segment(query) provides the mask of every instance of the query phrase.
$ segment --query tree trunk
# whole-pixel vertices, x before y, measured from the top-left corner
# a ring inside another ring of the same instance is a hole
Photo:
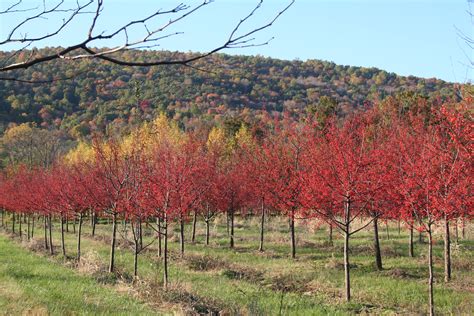
[[[351,298],[350,274],[349,248],[350,228],[350,221],[351,217],[350,210],[350,200],[347,198],[344,204],[345,210],[345,220],[344,243],[344,261],[345,283],[345,293],[346,301],[349,302]]]
[[[47,251],[49,247],[47,235],[47,216],[45,215],[43,216],[44,222],[44,236],[45,248]]]
[[[210,229],[210,225],[209,221],[210,221],[208,217],[207,216],[205,220],[206,230],[206,245],[209,245],[209,241]]]
[[[229,215],[230,233],[230,248],[234,248],[234,210],[230,210]]]
[[[386,234],[387,240],[390,240],[390,235],[388,221],[385,222],[386,230]]]
[[[12,216],[12,233],[15,234],[15,214],[13,211]]]
[[[30,219],[31,215],[28,215],[27,218],[27,239],[29,242],[30,238]]]
[[[465,221],[463,217],[462,222],[461,231],[462,239],[465,240]]]
[[[328,237],[329,245],[331,245],[332,247],[333,243],[333,227],[332,223],[330,224],[329,225],[329,231],[328,235],[329,235]]]
[[[184,237],[184,221],[182,215],[180,217],[180,251],[182,258],[184,255],[184,241],[185,243]]]
[[[162,218],[158,217],[156,219],[157,224],[158,236],[158,257],[161,257],[162,255],[162,240],[161,219]]]
[[[195,242],[196,229],[197,217],[197,213],[195,210],[193,215],[192,232],[192,236],[191,240],[194,245]]]
[[[445,282],[449,282],[451,279],[451,253],[450,248],[451,244],[450,233],[449,221],[445,215],[444,224],[444,274],[444,278]]]
[[[402,235],[401,234],[401,227],[400,218],[398,221],[398,236]]]
[[[261,214],[260,233],[260,238],[259,251],[262,252],[264,251],[263,245],[264,241],[264,230],[265,218],[265,214],[264,199],[262,199],[261,208]]]
[[[141,217],[139,220],[139,249],[140,251],[143,247],[143,225]]]
[[[295,230],[295,221],[294,216],[295,218],[294,211],[295,210],[292,210],[290,215],[289,222],[290,233],[291,251],[291,258],[294,259],[296,258],[296,249]]]
[[[168,284],[168,229],[167,216],[165,213],[163,221],[163,230],[164,242],[163,263],[163,286],[166,291]]]
[[[70,233],[69,232],[69,218],[70,217],[66,216],[66,232]]]
[[[209,245],[210,233],[210,219],[211,215],[210,213],[210,209],[209,205],[207,205],[206,210],[206,216],[205,220],[206,228],[206,245]]]
[[[80,262],[81,254],[81,238],[82,230],[83,218],[83,214],[81,213],[79,213],[79,223],[77,239],[77,261]]]
[[[378,219],[376,216],[373,221],[374,229],[374,240],[375,258],[376,267],[379,271],[383,270],[381,253],[380,246],[378,228]]]
[[[421,231],[419,231],[418,238],[418,243],[421,244],[423,243],[423,236]]]
[[[346,301],[349,302],[351,298],[350,276],[350,272],[349,251],[349,224],[347,224],[346,227],[347,231],[345,232],[344,233],[344,263],[345,283],[345,293]]]
[[[73,233],[76,234],[76,218],[74,215],[73,222]]]
[[[61,216],[60,220],[61,224],[61,228],[60,226],[61,232],[61,246],[62,252],[64,259],[66,256],[65,244],[64,235],[64,218]]]
[[[432,237],[431,226],[429,223],[428,230],[428,236],[429,240],[428,245],[428,258],[429,278],[428,282],[429,288],[429,314],[430,316],[434,315],[434,311],[433,284],[434,280],[433,269],[433,263],[432,242]]]
[[[138,275],[138,260],[139,246],[140,248],[139,242],[140,226],[140,222],[135,224],[136,227],[134,237],[134,278],[136,279]]]
[[[20,240],[22,240],[22,223],[21,212],[19,216],[19,222],[18,220],[19,224],[19,232]]]
[[[52,217],[50,214],[49,217],[48,224],[49,228],[49,246],[50,254],[53,255],[54,255],[54,250],[52,236]]]
[[[4,215],[5,211],[6,210],[2,209],[1,214],[1,226],[4,227]]]
[[[111,246],[110,251],[109,270],[108,268],[109,273],[113,273],[114,271],[115,248],[116,239],[117,221],[117,214],[113,212],[112,231]]]
[[[97,221],[96,213],[94,212],[92,212],[92,236],[95,236],[96,225]]]
[[[35,220],[35,216],[33,213],[32,220],[31,234],[31,238],[32,240],[34,236]]]
[[[409,257],[414,257],[414,244],[413,227],[414,226],[410,225],[409,232]]]

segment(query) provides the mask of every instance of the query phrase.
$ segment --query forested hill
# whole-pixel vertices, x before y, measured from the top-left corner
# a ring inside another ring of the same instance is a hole
[[[103,130],[107,127],[120,129],[152,118],[159,112],[164,111],[181,122],[184,128],[192,128],[202,124],[222,123],[226,118],[238,116],[243,121],[251,122],[260,116],[262,111],[275,112],[286,112],[297,117],[304,114],[308,107],[317,107],[321,100],[336,102],[339,114],[349,113],[369,100],[380,99],[390,95],[408,93],[430,97],[455,97],[455,85],[440,80],[411,77],[403,77],[374,68],[351,67],[318,60],[300,61],[290,61],[254,56],[233,56],[218,54],[193,64],[194,68],[179,66],[166,66],[146,68],[124,67],[92,60],[84,60],[73,62],[50,62],[13,74],[21,79],[39,81],[78,75],[72,80],[56,81],[44,84],[31,84],[9,81],[0,81],[0,132],[4,131],[10,123],[33,122],[45,128],[58,128],[68,131],[73,138],[89,135],[93,130]],[[122,53],[122,57],[130,60],[141,61],[159,58],[175,58],[182,53],[142,51]],[[0,61],[6,57],[5,52],[0,52]],[[47,49],[38,50],[39,54],[45,53]]]

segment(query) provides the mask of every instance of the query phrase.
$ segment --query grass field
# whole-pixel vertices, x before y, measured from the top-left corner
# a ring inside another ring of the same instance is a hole
[[[161,288],[162,268],[157,256],[156,244],[148,248],[139,256],[139,279],[133,282],[133,255],[130,243],[121,238],[117,250],[117,275],[106,274],[110,225],[99,224],[94,238],[90,234],[90,227],[85,226],[82,248],[83,260],[79,265],[72,259],[63,259],[58,246],[54,258],[42,253],[41,241],[25,242],[8,240],[5,233],[0,239],[0,310],[10,315],[35,310],[54,314],[81,313],[122,313],[127,314],[220,312],[224,314],[263,315],[308,315],[370,313],[403,314],[425,314],[427,310],[427,289],[426,244],[415,244],[415,258],[409,258],[406,231],[399,233],[395,224],[390,227],[388,240],[385,231],[381,232],[382,254],[384,262],[384,271],[376,271],[373,261],[372,232],[366,229],[351,239],[351,252],[353,301],[349,304],[344,302],[343,290],[342,239],[336,238],[333,245],[328,244],[326,227],[316,229],[300,224],[297,229],[297,259],[293,260],[289,257],[289,239],[285,219],[272,217],[267,224],[265,252],[258,253],[258,222],[253,219],[236,221],[236,248],[232,250],[227,247],[228,239],[223,218],[216,219],[211,229],[211,246],[204,245],[204,224],[198,223],[196,244],[186,243],[184,258],[179,255],[177,225],[171,238],[170,289],[165,292]],[[446,314],[470,314],[474,309],[474,243],[468,229],[467,239],[453,244],[453,281],[446,285],[442,280],[442,235],[436,235],[435,252],[435,301],[437,313]],[[71,257],[75,256],[76,236],[70,231],[66,236],[67,253]],[[59,225],[55,224],[54,245],[59,246]],[[146,230],[144,244],[151,240],[151,231]],[[40,238],[41,231],[38,224],[36,238]]]
[[[32,253],[9,240],[4,235],[0,235],[0,314],[32,314],[37,315],[50,314],[54,315],[75,314],[147,314],[153,312],[147,306],[123,294],[119,294],[113,288],[98,284],[92,277],[83,275],[58,263]]]

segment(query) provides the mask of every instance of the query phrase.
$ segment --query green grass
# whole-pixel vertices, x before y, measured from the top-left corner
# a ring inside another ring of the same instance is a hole
[[[82,275],[46,258],[30,252],[16,245],[12,241],[7,239],[4,235],[0,235],[0,314],[27,314],[44,315],[89,314],[93,315],[102,314],[121,314],[125,315],[136,314],[149,314],[153,312],[145,305],[125,295],[119,294],[113,289],[99,284],[91,277]]]
[[[228,249],[228,239],[223,220],[218,218],[211,228],[211,246],[204,245],[204,224],[199,222],[196,244],[186,243],[185,256],[180,259],[177,228],[171,229],[174,234],[170,243],[171,255],[170,270],[171,290],[165,293],[160,289],[162,266],[156,255],[156,244],[152,246],[139,256],[139,276],[143,283],[134,286],[146,301],[154,306],[162,306],[166,309],[179,309],[199,311],[224,310],[233,313],[258,315],[298,315],[346,314],[366,312],[379,314],[383,313],[424,314],[427,310],[427,289],[426,244],[415,244],[415,258],[408,258],[407,234],[403,230],[399,236],[396,225],[390,226],[390,239],[386,239],[385,228],[381,229],[381,242],[384,265],[384,271],[375,271],[373,262],[371,229],[362,231],[351,239],[351,263],[355,266],[351,271],[353,300],[349,305],[343,300],[342,240],[336,233],[333,247],[327,243],[327,233],[324,228],[314,230],[300,224],[297,229],[297,260],[289,258],[289,239],[285,219],[271,218],[267,226],[264,253],[258,253],[258,221],[238,219],[236,231],[236,250]],[[453,248],[453,281],[447,285],[442,282],[442,236],[436,233],[435,256],[435,302],[437,312],[443,314],[469,314],[474,308],[474,277],[471,269],[474,258],[474,244],[470,235]],[[108,256],[108,239],[111,227],[104,224],[98,225],[96,238],[90,237],[90,228],[86,224],[82,248],[84,262],[101,267],[99,273],[106,267]],[[119,273],[129,280],[133,270],[132,249],[122,242],[118,245],[116,263]],[[71,232],[65,235],[68,255],[75,255],[76,237]],[[56,224],[54,237],[55,245],[60,242]],[[83,271],[97,280],[97,272]],[[59,253],[54,258],[58,263],[64,260]],[[190,237],[190,228],[188,224],[185,237]],[[41,238],[41,229],[37,228],[37,238]],[[151,237],[145,237],[144,243],[149,242]]]

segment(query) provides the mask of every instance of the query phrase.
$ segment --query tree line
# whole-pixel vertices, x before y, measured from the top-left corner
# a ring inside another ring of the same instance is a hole
[[[47,129],[59,129],[74,139],[89,138],[96,132],[103,132],[107,129],[124,130],[150,120],[162,112],[175,119],[186,129],[196,129],[203,125],[221,124],[227,117],[237,115],[244,121],[252,125],[264,112],[277,113],[289,112],[296,118],[304,117],[308,108],[319,106],[323,98],[328,98],[337,105],[336,110],[341,117],[362,107],[367,100],[379,100],[399,94],[411,94],[431,98],[459,98],[458,85],[435,79],[424,79],[411,76],[405,77],[374,68],[354,67],[339,65],[332,62],[315,60],[301,61],[288,61],[256,56],[233,56],[217,54],[192,63],[194,68],[173,66],[129,68],[88,59],[66,62],[57,61],[37,65],[11,74],[26,80],[41,82],[52,80],[50,84],[39,84],[0,80],[0,90],[3,96],[0,100],[0,132],[6,130],[11,123],[19,124],[30,122]],[[173,52],[141,51],[130,51],[116,54],[121,59],[127,61],[172,60],[190,59],[197,55]],[[59,48],[46,48],[35,51],[25,50],[18,55],[18,62],[33,54],[46,55],[54,54]],[[58,76],[73,77],[65,81],[53,81]],[[0,61],[8,58],[8,52],[0,52]]]

